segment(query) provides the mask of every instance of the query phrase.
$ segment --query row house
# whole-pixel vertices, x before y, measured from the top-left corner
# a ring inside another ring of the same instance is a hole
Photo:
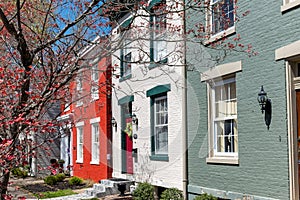
[[[206,28],[205,47],[209,47],[219,42],[218,37],[237,45],[244,45],[251,44],[259,54],[250,57],[234,50],[224,56],[225,59],[215,59],[220,52],[210,47],[202,51],[200,46],[191,42],[187,42],[187,59],[193,71],[187,71],[188,89],[187,107],[188,137],[188,188],[189,200],[200,194],[208,193],[220,198],[229,199],[299,199],[299,162],[299,118],[300,96],[299,89],[300,34],[300,21],[299,0],[263,1],[256,0],[248,1],[224,0],[211,0],[204,16],[200,17],[192,10],[188,10],[186,16],[187,29],[191,28],[196,21],[203,24]]]
[[[112,40],[114,44],[119,46],[112,57],[112,65],[114,72],[112,79],[113,88],[112,97],[112,116],[114,120],[113,139],[113,177],[132,180],[139,182],[148,182],[155,186],[157,195],[166,188],[174,187],[183,190],[182,126],[183,86],[183,40],[181,42],[183,21],[179,12],[170,13],[170,10],[175,9],[175,1],[154,0],[145,5],[141,5],[139,10],[125,12],[117,17],[117,20],[112,30]],[[178,32],[171,27],[182,27]]]
[[[71,170],[72,175],[86,179],[90,179],[96,182],[102,179],[111,178],[112,170],[111,164],[112,164],[111,156],[112,152],[111,145],[111,96],[111,64],[110,57],[100,57],[101,51],[99,45],[91,45],[84,50],[81,56],[84,61],[81,69],[77,74],[75,79],[70,83],[70,92],[72,96],[62,108],[64,111],[62,116],[58,120],[67,120],[71,123],[62,128],[63,134],[61,145],[61,157],[65,162],[64,167]],[[102,38],[96,38],[94,42],[100,41]]]

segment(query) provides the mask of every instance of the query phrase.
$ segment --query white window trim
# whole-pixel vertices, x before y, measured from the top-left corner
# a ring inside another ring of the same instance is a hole
[[[163,96],[154,98],[154,137],[155,155],[168,155],[169,153],[169,120],[168,118],[168,123],[166,124],[162,124],[158,126],[167,126],[168,128],[168,136],[167,140],[168,138],[167,144],[168,150],[167,152],[157,151],[156,146],[157,138],[156,138],[157,136],[156,131],[156,127],[158,127],[157,123],[155,122],[157,121],[156,114],[157,114],[155,101],[157,100],[161,100],[166,99],[167,103],[168,102],[168,98],[167,95],[165,95]],[[169,114],[169,110],[167,110],[168,115]]]
[[[206,157],[206,162],[209,163],[230,164],[236,165],[240,163],[239,162],[238,153],[223,153],[225,154],[219,153],[215,154],[214,150],[216,149],[214,148],[210,148],[215,146],[213,138],[211,131],[214,129],[210,126],[213,126],[211,112],[208,112],[208,125],[209,123],[208,132],[209,136],[208,139],[208,145],[210,149],[209,152],[207,159]],[[201,74],[201,81],[207,81],[208,85],[212,79],[220,78],[227,75],[236,73],[242,71],[242,62],[240,61],[236,61],[238,62],[233,62],[220,65],[217,66],[211,69],[206,71]],[[208,105],[208,111],[212,111],[212,104],[211,106],[212,98],[212,92],[210,86],[207,87]]]
[[[91,119],[90,120],[90,124],[99,123],[101,121],[100,117],[95,118]]]
[[[293,2],[285,2],[288,0],[283,0],[283,5],[281,7],[281,12],[285,12],[295,7],[300,5],[300,0],[296,0]]]
[[[212,42],[217,41],[223,38],[235,33],[236,31],[236,21],[235,23],[236,18],[236,14],[234,14],[234,25],[231,27],[230,27],[227,29],[214,34],[210,33],[212,32],[212,23],[211,6],[211,0],[207,0],[205,1],[209,1],[210,6],[211,7],[206,9],[206,27],[209,27],[209,32],[207,32],[208,36],[209,36],[207,40],[204,42],[206,45]],[[234,6],[235,8],[235,4],[234,2]]]
[[[220,65],[217,66],[206,71],[202,73],[201,74],[201,81],[206,81],[214,79],[220,77],[230,74],[236,73],[237,72],[242,71],[242,61],[236,61],[238,62],[233,62]]]
[[[91,101],[94,101],[99,99],[99,91],[98,86],[94,86],[96,85],[92,86],[94,85],[89,86],[91,87],[91,92],[90,90],[91,94]],[[94,90],[96,91],[93,91]]]
[[[83,149],[84,149],[82,145],[82,157],[81,159],[78,159],[78,154],[79,156],[78,149],[79,144],[78,141],[79,137],[78,136],[78,129],[81,128],[82,128],[82,134],[84,138],[84,128],[83,130],[84,126],[84,122],[83,121],[81,122],[76,123],[76,130],[77,142],[76,147],[77,151],[76,156],[76,163],[83,163],[83,158],[84,154]],[[84,145],[84,141],[83,140],[82,144],[83,146]]]
[[[285,59],[300,55],[300,40],[299,40],[292,43],[282,47],[275,50],[275,60],[277,61],[283,59]]]
[[[93,157],[93,152],[94,154],[93,150],[94,138],[95,140],[94,136],[94,132],[93,131],[94,127],[92,126],[97,125],[98,125],[98,134],[100,134],[100,128],[99,121],[100,123],[100,117],[96,118],[90,120],[91,128],[91,159],[90,164],[95,164],[99,165],[100,163],[100,135],[98,137],[98,147],[99,152],[97,160],[94,160]]]

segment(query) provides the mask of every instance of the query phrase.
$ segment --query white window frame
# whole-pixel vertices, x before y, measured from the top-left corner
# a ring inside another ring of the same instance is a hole
[[[83,88],[83,82],[81,77],[77,77],[76,80],[76,94],[75,96],[77,97],[76,102],[76,107],[82,106],[83,104],[83,102],[81,98],[82,98]]]
[[[130,75],[131,75],[132,71],[132,53],[132,49],[130,48],[131,40],[124,38],[123,47],[121,50],[122,52],[123,57],[121,61],[122,63],[122,70],[121,77],[126,77]]]
[[[99,73],[98,66],[99,65],[95,64],[92,66],[91,73],[91,79],[92,81],[97,83],[99,79]]]
[[[76,163],[83,163],[84,147],[84,122],[78,122],[76,125],[76,130],[77,142],[76,147],[77,145],[76,149],[77,147]],[[81,148],[81,152],[80,150]],[[81,137],[83,138],[80,138]]]
[[[230,115],[218,117],[216,115],[216,108],[215,104],[219,103],[223,103],[223,101],[217,102],[215,98],[216,94],[215,93],[215,88],[220,86],[221,87],[229,84],[232,83],[236,84],[235,78],[228,78],[230,79],[225,79],[215,83],[210,87],[211,93],[211,101],[210,103],[211,107],[209,111],[212,118],[211,121],[212,121],[211,128],[211,134],[213,133],[212,139],[210,140],[213,140],[213,157],[224,156],[238,157],[238,150],[237,148],[237,152],[230,152],[218,151],[219,146],[218,145],[218,138],[216,124],[217,122],[221,122],[227,120],[233,120],[237,121],[237,114],[235,115]],[[230,87],[228,87],[228,92],[227,94],[223,94],[224,89],[220,91],[222,91],[220,95],[221,96],[223,95],[230,96]],[[225,101],[231,102],[235,101],[235,105],[237,102],[237,98],[235,97],[234,99],[230,99]],[[234,140],[238,140],[238,133],[233,133]],[[225,143],[225,140],[226,136],[224,135],[222,141],[223,139]],[[235,106],[235,113],[237,108]],[[234,144],[236,142],[233,142],[233,146]],[[236,92],[235,90],[235,94],[236,96]]]
[[[222,153],[218,154],[219,153],[215,154],[215,148],[216,146],[214,142],[216,140],[214,139],[215,135],[213,127],[214,122],[213,122],[214,104],[213,96],[214,96],[212,89],[211,88],[215,85],[213,84],[217,84],[218,80],[222,80],[222,77],[227,77],[230,75],[231,77],[242,70],[242,62],[240,61],[236,61],[238,62],[233,62],[220,65],[217,66],[207,71],[206,71],[201,74],[201,81],[206,81],[207,85],[208,105],[208,135],[209,153],[207,159],[206,157],[206,161],[207,163],[230,164],[239,164],[238,152],[236,153],[226,153],[222,155]],[[226,84],[226,80],[224,78],[225,82]]]
[[[281,12],[285,12],[295,7],[300,5],[300,0],[283,0],[283,5],[281,7]]]
[[[213,33],[213,13],[212,8],[213,10],[213,5],[221,1],[226,1],[224,0],[207,0],[210,4],[209,8],[207,10],[207,25],[209,32],[208,31],[209,37],[208,41],[205,41],[208,43],[226,36],[232,34],[236,32],[235,28],[235,24],[236,16],[234,9],[235,9],[235,1],[237,0],[232,0],[233,2],[233,11],[230,11],[234,13],[233,20],[233,25],[223,30]]]
[[[99,123],[92,123],[91,126],[91,135],[92,133],[91,142],[91,160],[90,164],[99,164],[100,160],[100,128]]]
[[[163,60],[167,58],[167,43],[166,39],[167,21],[167,13],[162,13],[164,14],[160,13],[165,11],[163,10],[160,12],[154,12],[157,11],[153,9],[152,12],[153,12],[152,19],[152,23],[151,27],[153,32],[152,35],[152,40],[153,46],[152,44],[153,52],[153,58],[154,62],[158,62]],[[162,4],[166,4],[164,1]],[[163,8],[157,8],[160,10]],[[162,19],[163,20],[158,20],[158,19]],[[161,6],[164,7],[164,6],[165,5]]]
[[[168,155],[168,147],[169,143],[168,138],[168,103],[167,94],[165,94],[165,95],[153,98],[154,103],[153,107],[154,105],[154,143],[155,155]],[[167,137],[166,135],[167,142],[166,140],[167,145],[166,146],[166,150],[164,151],[160,149],[157,149],[157,145],[158,135],[156,129],[161,127],[166,127],[167,129],[167,133],[166,131]],[[161,100],[165,100],[165,102],[167,105],[167,110],[161,111],[157,111],[157,104],[156,102]],[[158,124],[157,114],[165,114],[167,123],[160,123]]]

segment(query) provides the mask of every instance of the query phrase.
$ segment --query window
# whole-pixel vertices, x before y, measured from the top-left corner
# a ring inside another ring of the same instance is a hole
[[[211,34],[213,34],[213,35],[224,31],[228,29],[229,28],[234,26],[235,15],[234,6],[234,1],[236,0],[211,0],[210,13],[211,18],[210,20]]]
[[[80,126],[76,128],[77,130],[77,158],[76,162],[78,163],[82,163],[83,161],[83,126]]]
[[[82,78],[81,77],[77,77],[79,78],[76,78],[76,95],[77,99],[76,100],[76,106],[80,106],[83,105],[83,102],[81,98],[82,98],[83,88]]]
[[[92,67],[92,71],[91,76],[92,81],[97,82],[99,78],[99,74],[98,67],[99,66],[95,65]]]
[[[156,5],[152,8],[151,13],[150,19],[151,33],[150,54],[150,61],[159,62],[163,62],[163,63],[167,62],[167,57],[166,59],[167,53],[166,30],[167,24],[167,19],[166,4],[167,3],[163,2],[161,3]]]
[[[99,150],[99,124],[97,123],[91,125],[92,131],[92,158],[91,163],[94,164],[99,164],[99,159],[100,155]]]
[[[92,67],[91,74],[91,81],[92,79],[91,88],[91,96],[92,100],[96,100],[99,99],[99,95],[98,86],[99,74],[98,67],[99,66],[95,65]]]
[[[123,48],[121,51],[121,78],[130,78],[131,74],[131,70],[132,54],[130,50],[129,44],[130,46],[130,40],[126,39],[124,39]]]
[[[151,108],[150,106],[151,138],[151,155],[149,159],[159,161],[169,161],[168,152],[168,144],[169,146],[168,137],[169,137],[168,130],[168,98],[167,94],[170,90],[170,84],[165,85],[160,85],[153,88],[147,91],[146,95],[150,98],[150,102]]]
[[[153,98],[154,104],[154,138],[155,154],[168,154],[168,112],[167,95],[165,94],[162,96]]]

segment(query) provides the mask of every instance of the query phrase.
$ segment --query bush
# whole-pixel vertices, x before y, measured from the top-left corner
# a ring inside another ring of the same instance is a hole
[[[17,168],[13,168],[11,172],[13,175],[19,177],[24,178],[28,176],[28,171],[20,167],[15,167]]]
[[[69,184],[72,185],[82,185],[83,183],[83,179],[82,179],[78,177],[75,176],[69,179]]]
[[[58,182],[59,182],[63,181],[66,177],[67,176],[63,173],[60,173],[55,175],[56,177]]]
[[[205,193],[201,195],[196,197],[196,198],[193,199],[195,200],[218,200],[218,198],[211,195],[209,195],[206,193]]]
[[[161,200],[171,200],[169,199],[176,200],[183,200],[183,195],[181,191],[176,188],[170,188],[165,190],[164,190],[161,195]]]
[[[138,200],[154,200],[154,188],[151,184],[147,183],[142,183],[138,184],[138,186],[134,191],[132,195],[133,195],[133,199]]]
[[[48,185],[55,185],[58,181],[58,180],[57,176],[51,175],[49,176],[48,176],[44,178],[44,182]]]

